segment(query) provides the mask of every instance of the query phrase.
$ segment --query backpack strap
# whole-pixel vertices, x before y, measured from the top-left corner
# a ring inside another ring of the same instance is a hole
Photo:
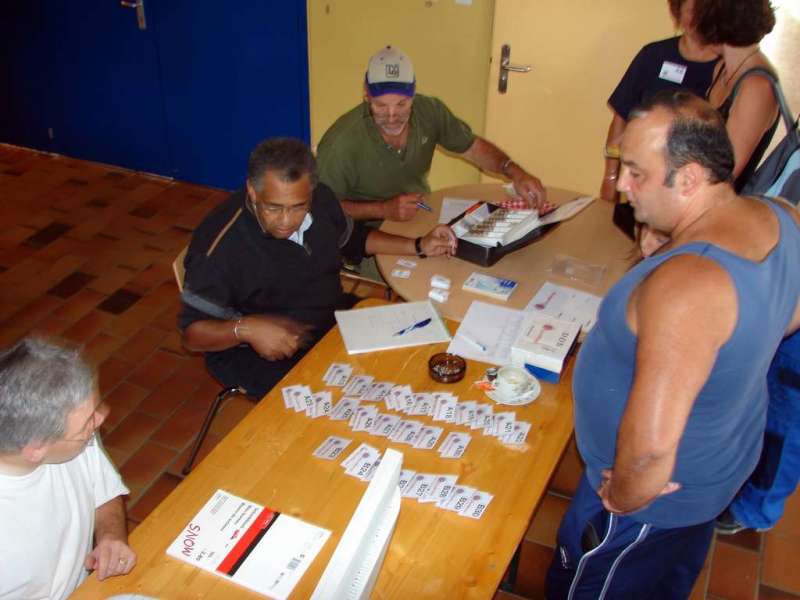
[[[778,103],[781,115],[787,130],[788,131],[796,130],[800,119],[800,114],[797,119],[793,115],[777,78],[773,72],[763,67],[754,67],[744,72],[736,82],[730,94],[731,102],[735,99],[744,80],[751,75],[761,75],[769,81],[772,87],[773,93]]]

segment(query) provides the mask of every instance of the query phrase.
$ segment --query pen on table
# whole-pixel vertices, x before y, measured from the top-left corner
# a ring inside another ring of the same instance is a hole
[[[423,201],[419,200],[416,204],[417,207],[426,211],[431,212],[433,211],[433,209]]]
[[[431,323],[432,319],[430,318],[426,318],[395,333],[394,332],[394,336],[397,336],[405,334],[413,330],[424,327]]]
[[[472,345],[476,348],[482,352],[487,352],[486,346],[473,338],[462,333],[457,334],[465,341]]]

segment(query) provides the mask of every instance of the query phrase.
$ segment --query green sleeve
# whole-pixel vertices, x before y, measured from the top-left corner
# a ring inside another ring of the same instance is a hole
[[[449,151],[460,154],[468,150],[474,142],[476,136],[472,131],[469,125],[454,115],[442,101],[436,98],[429,98],[438,129],[438,136],[437,143]]]
[[[327,135],[322,138],[318,147],[317,163],[319,181],[331,188],[340,201],[349,197],[351,188],[348,182],[348,176],[349,166],[346,153],[337,151],[334,144],[329,140],[326,140]]]

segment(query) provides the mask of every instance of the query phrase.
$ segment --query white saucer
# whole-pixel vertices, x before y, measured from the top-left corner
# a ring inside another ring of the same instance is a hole
[[[487,396],[497,403],[502,405],[517,406],[525,405],[531,403],[537,398],[541,391],[541,386],[539,382],[536,378],[529,374],[530,380],[530,386],[526,392],[514,397],[507,397],[499,392],[498,390],[486,391]]]

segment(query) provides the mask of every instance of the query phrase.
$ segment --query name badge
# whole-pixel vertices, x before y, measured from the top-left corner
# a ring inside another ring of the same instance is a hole
[[[668,61],[664,61],[662,64],[661,70],[659,74],[659,78],[678,84],[682,84],[687,68],[686,66]]]

